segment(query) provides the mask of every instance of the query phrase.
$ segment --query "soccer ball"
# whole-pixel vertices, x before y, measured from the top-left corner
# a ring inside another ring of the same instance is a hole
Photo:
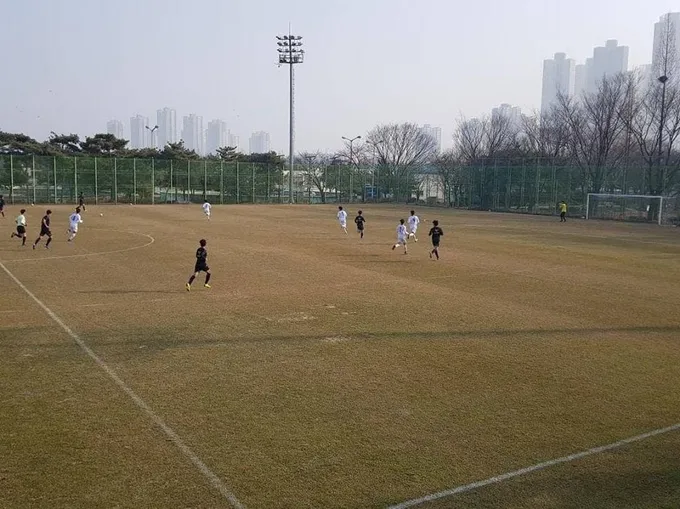
[[[100,216],[103,217],[103,213],[100,213]]]
[[[34,203],[31,203],[32,208],[34,205]]]

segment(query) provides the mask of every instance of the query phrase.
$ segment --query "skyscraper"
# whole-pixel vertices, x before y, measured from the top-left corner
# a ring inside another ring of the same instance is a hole
[[[251,154],[256,154],[267,153],[271,151],[270,137],[269,133],[262,131],[252,133],[249,142],[249,150]]]
[[[591,68],[587,69],[588,77],[587,81],[590,88],[589,92],[596,92],[604,77],[611,77],[628,71],[628,62],[629,48],[626,46],[618,46],[617,40],[607,40],[605,46],[594,48]]]
[[[113,134],[116,138],[123,139],[124,137],[124,127],[122,122],[114,119],[107,122],[107,134]]]
[[[147,131],[146,127],[148,124],[148,118],[138,114],[130,119],[130,147],[133,149],[147,148],[149,138],[147,135]]]
[[[176,110],[166,107],[157,111],[157,122],[158,128],[156,136],[158,147],[161,151],[168,143],[177,143]]]
[[[498,116],[502,116],[508,119],[508,126],[514,129],[519,129],[521,126],[521,108],[517,107],[514,107],[507,103],[503,103],[498,107],[492,109],[492,118]]]
[[[574,89],[574,80],[575,64],[573,59],[567,59],[565,53],[555,53],[553,59],[544,59],[543,72],[541,111],[544,113],[548,112],[551,106],[557,102],[558,94],[569,96],[573,95]]]
[[[420,128],[422,133],[427,135],[431,137],[435,140],[436,146],[436,151],[438,155],[441,151],[441,127],[433,127],[429,124],[425,124]]]
[[[233,135],[229,130],[228,133],[228,146],[233,147],[234,147],[237,152],[241,151],[240,150],[240,139],[238,135]]]
[[[216,119],[209,122],[206,134],[206,150],[207,154],[214,154],[218,148],[224,147],[229,144],[228,135],[229,137],[229,132],[224,121]]]
[[[194,150],[198,155],[205,155],[205,149],[203,123],[203,117],[193,114],[189,114],[191,115],[183,117],[183,122],[182,137],[185,147],[190,150]]]
[[[652,72],[655,79],[665,74],[671,79],[676,75],[680,75],[680,12],[675,12],[661,16],[659,22],[655,23],[654,28],[654,36],[652,62]]]
[[[585,64],[579,64],[575,66],[574,91],[574,96],[577,100],[580,99],[587,88],[587,69]]]

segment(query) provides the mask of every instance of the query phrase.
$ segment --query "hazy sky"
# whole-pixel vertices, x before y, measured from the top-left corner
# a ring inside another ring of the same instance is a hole
[[[182,116],[192,113],[204,116],[204,128],[212,118],[224,119],[246,149],[251,131],[269,131],[273,149],[287,153],[288,99],[288,69],[277,69],[276,34],[287,33],[289,21],[295,34],[304,36],[305,63],[296,67],[296,150],[334,150],[341,145],[341,136],[363,135],[377,123],[410,121],[443,127],[443,146],[449,146],[454,122],[460,114],[472,116],[488,113],[491,108],[505,101],[529,111],[539,106],[543,60],[562,50],[580,63],[608,38],[630,47],[630,67],[651,62],[653,25],[663,13],[680,10],[677,0],[232,0],[0,0],[2,63],[0,82],[0,130],[23,132],[43,140],[52,131],[85,135],[105,131],[108,119],[122,120],[129,139],[129,118],[139,112],[155,122],[156,110],[165,106],[176,108],[179,132]]]

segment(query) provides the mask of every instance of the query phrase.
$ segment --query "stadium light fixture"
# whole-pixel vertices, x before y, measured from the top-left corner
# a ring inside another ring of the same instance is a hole
[[[279,66],[285,64],[289,66],[289,203],[293,203],[293,182],[294,160],[294,65],[303,63],[304,59],[304,51],[302,48],[301,36],[289,34],[285,35],[276,36],[277,42],[278,62]]]
[[[145,126],[147,130],[149,130],[151,138],[151,148],[156,148],[154,142],[154,135],[155,131],[160,127],[157,125],[156,125],[152,128],[148,127],[150,126]]]

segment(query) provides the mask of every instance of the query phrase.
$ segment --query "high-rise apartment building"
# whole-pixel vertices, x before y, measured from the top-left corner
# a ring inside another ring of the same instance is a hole
[[[205,155],[205,148],[203,124],[203,117],[191,113],[191,115],[183,117],[183,122],[182,137],[185,147],[190,150],[194,150],[198,155]]]
[[[177,143],[176,110],[166,107],[164,108],[157,110],[157,124],[158,128],[155,137],[157,141],[158,148],[161,150],[169,143]]]
[[[226,122],[217,119],[209,122],[206,134],[206,154],[212,154],[216,153],[217,149],[223,147],[228,146],[229,139],[228,141],[229,132],[227,129]]]
[[[584,92],[587,90],[587,68],[586,64],[579,64],[575,66],[574,89],[574,96],[577,100],[583,97]]]
[[[575,64],[573,59],[567,59],[565,53],[555,53],[553,59],[544,59],[543,72],[541,111],[546,113],[552,105],[556,104],[559,94],[570,96],[574,94],[574,80]]]
[[[150,138],[147,133],[148,118],[138,114],[130,119],[130,147],[133,149],[137,149],[148,148],[148,143]]]
[[[228,146],[233,147],[234,147],[237,152],[241,151],[240,150],[240,137],[237,135],[232,134],[229,130],[228,133]]]
[[[680,76],[680,12],[675,12],[661,16],[659,22],[655,23],[654,28],[654,35],[652,61],[652,71],[655,80],[665,74],[671,79],[675,76]]]
[[[113,135],[119,139],[124,139],[124,127],[122,122],[114,119],[107,122],[107,133]]]
[[[521,126],[521,108],[517,107],[514,107],[507,103],[503,103],[498,107],[492,109],[492,118],[499,116],[502,116],[508,119],[508,126],[514,129],[519,129]]]
[[[269,133],[262,131],[252,133],[249,142],[249,150],[251,154],[257,154],[266,153],[270,152],[271,148],[270,137]]]
[[[431,137],[435,140],[436,146],[436,151],[438,155],[441,151],[441,127],[434,127],[428,124],[425,124],[420,128],[422,133],[427,135]]]
[[[618,46],[617,40],[607,40],[604,47],[597,47],[594,49],[591,68],[587,69],[588,76],[589,92],[596,92],[603,79],[607,77],[612,77],[628,71],[628,62],[629,48],[626,46]]]

